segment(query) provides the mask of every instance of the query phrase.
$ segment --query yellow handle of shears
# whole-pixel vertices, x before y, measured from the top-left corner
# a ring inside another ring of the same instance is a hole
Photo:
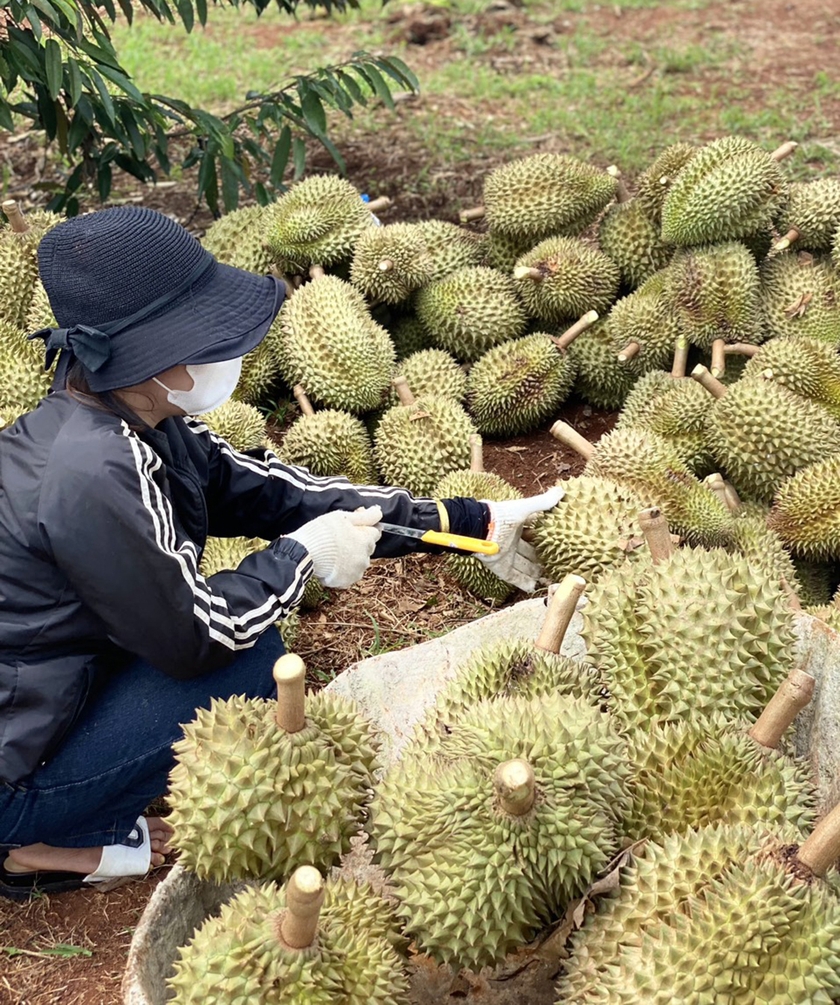
[[[493,555],[498,553],[499,549],[498,543],[466,536],[437,531],[428,531],[422,536],[421,540],[430,544],[487,555]]]

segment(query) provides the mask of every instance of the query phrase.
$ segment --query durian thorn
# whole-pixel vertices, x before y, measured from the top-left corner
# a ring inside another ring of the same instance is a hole
[[[680,337],[675,341],[675,348],[671,371],[671,376],[675,378],[684,378],[686,375],[687,364],[689,351],[689,344],[686,338]]]
[[[550,432],[553,437],[573,449],[587,460],[591,458],[595,451],[595,447],[587,440],[567,423],[561,420],[557,420],[551,427]]]
[[[782,589],[788,598],[789,602],[789,609],[795,613],[803,612],[803,608],[799,597],[786,578],[782,576],[779,581]]]
[[[278,933],[285,946],[294,949],[304,949],[312,945],[316,937],[320,912],[324,899],[325,887],[323,878],[318,870],[311,866],[301,866],[291,876],[286,887],[286,901],[287,907],[281,918]]]
[[[386,196],[381,196],[366,203],[366,207],[372,214],[388,208],[392,205],[392,200]]]
[[[483,451],[483,442],[481,436],[475,432],[469,435],[470,455],[470,471],[476,473],[484,472]]]
[[[629,190],[623,180],[621,170],[615,165],[610,165],[605,169],[606,173],[615,179],[617,184],[616,189],[616,202],[622,204],[630,201],[631,197]]]
[[[724,351],[725,355],[742,355],[750,358],[756,354],[760,348],[759,346],[746,343],[732,343],[724,345]]]
[[[459,212],[459,219],[462,224],[475,220],[483,218],[485,216],[486,210],[484,206],[478,206]]]
[[[299,732],[305,726],[305,666],[302,659],[295,654],[289,653],[279,658],[274,664],[273,675],[277,689],[277,706],[275,712],[275,721],[278,727],[289,733]]]
[[[558,654],[579,599],[585,591],[587,583],[583,577],[569,573],[554,589],[549,595],[547,613],[535,644],[536,648]]]
[[[598,320],[599,316],[596,311],[592,310],[584,315],[560,336],[549,336],[560,351],[565,351],[577,337],[589,328]]]
[[[726,386],[715,378],[704,365],[697,365],[692,371],[690,376],[699,383],[716,398],[722,398],[727,392]]]
[[[784,733],[793,722],[799,712],[811,701],[815,686],[815,678],[803,670],[794,667],[783,681],[764,709],[756,722],[749,731],[749,736],[762,746],[769,748],[777,748]]]
[[[325,276],[325,271],[322,265],[313,263],[309,268],[308,272],[311,279],[321,278]]]
[[[516,266],[513,271],[514,278],[519,280],[527,278],[539,282],[545,280],[545,273],[536,267],[522,266]]]
[[[382,259],[378,264],[378,269],[383,272],[387,272],[394,269],[394,264],[393,260],[389,259]]]
[[[293,394],[299,406],[301,413],[306,416],[314,415],[315,411],[306,393],[302,384],[296,384],[293,388]]]
[[[11,229],[17,233],[25,233],[30,229],[28,225],[17,201],[13,199],[7,199],[2,202],[2,209],[8,219]]]
[[[799,146],[798,142],[794,141],[787,141],[774,150],[769,156],[773,160],[778,162],[790,156]]]
[[[636,341],[630,341],[617,356],[618,362],[629,362],[637,356],[641,349],[641,344]]]
[[[711,372],[712,376],[719,379],[725,375],[726,360],[725,359],[725,342],[723,338],[713,340],[711,348]]]
[[[796,228],[791,228],[785,235],[772,245],[770,249],[771,253],[778,253],[783,251],[790,247],[800,236],[800,231]]]
[[[413,405],[416,400],[408,385],[407,380],[404,376],[398,376],[393,379],[393,385],[402,405],[407,406]]]
[[[529,812],[533,805],[536,795],[536,780],[532,766],[525,760],[517,758],[501,763],[496,769],[494,775],[494,787],[502,809],[511,816],[522,816]]]
[[[816,876],[822,877],[840,855],[840,803],[822,819],[799,849],[796,856],[797,860],[804,865]]]
[[[653,564],[658,564],[668,559],[673,554],[674,548],[667,519],[658,507],[652,507],[640,511],[638,515],[638,521],[644,535]]]

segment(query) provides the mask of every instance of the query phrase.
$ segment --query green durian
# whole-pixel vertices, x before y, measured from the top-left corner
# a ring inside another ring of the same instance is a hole
[[[733,545],[747,560],[750,564],[758,567],[769,577],[776,581],[785,583],[793,592],[798,594],[802,588],[794,563],[780,536],[768,527],[767,520],[770,510],[761,504],[742,503],[733,515]]]
[[[675,179],[679,173],[697,153],[699,148],[686,143],[677,143],[666,148],[636,179],[638,204],[657,231],[661,230],[661,216],[662,206]]]
[[[840,227],[839,225],[833,236],[831,247],[831,259],[836,269],[840,270]]]
[[[395,304],[405,301],[415,290],[431,281],[435,275],[434,263],[424,235],[417,225],[405,223],[396,223],[385,226],[371,227],[362,232],[355,244],[350,275],[351,282],[370,299]]]
[[[608,315],[613,352],[624,354],[629,346],[635,343],[639,348],[637,355],[629,357],[623,364],[635,378],[652,369],[662,369],[671,365],[676,342],[682,333],[672,299],[672,278],[668,268],[656,272],[631,294],[618,300],[611,308]]]
[[[584,399],[596,407],[611,410],[620,409],[639,374],[636,369],[619,361],[614,347],[615,339],[608,318],[602,318],[586,331],[579,335],[567,350],[576,370],[575,391]]]
[[[381,404],[389,387],[395,356],[394,347],[387,332],[371,318],[363,297],[353,286],[333,276],[324,275],[301,287],[282,307],[279,316],[281,335],[281,368],[283,376],[290,385],[302,384],[315,403],[357,414],[373,409]]]
[[[678,173],[670,186],[661,211],[661,236],[664,241],[683,246],[693,246],[734,240],[757,231],[769,224],[786,202],[788,193],[788,183],[777,161],[757,145],[743,137],[731,136],[716,140],[697,151]]]
[[[29,342],[24,331],[9,322],[0,321],[0,407],[15,418],[22,414],[35,408],[51,387],[53,375],[44,371],[44,343],[39,340]]]
[[[807,607],[803,609],[810,615],[817,618],[822,621],[835,631],[840,632],[840,607],[833,603],[815,606]]]
[[[767,524],[798,557],[817,562],[840,559],[840,453],[802,468],[778,486]]]
[[[514,238],[502,233],[490,230],[483,237],[483,259],[481,263],[506,274],[512,272],[517,260],[539,242],[529,237]]]
[[[792,562],[794,566],[799,587],[796,591],[799,599],[803,606],[814,606],[828,603],[832,598],[832,594],[837,583],[835,568],[832,563],[823,563],[811,561],[792,555]]]
[[[0,289],[2,293],[0,300],[0,323],[22,328],[27,325],[27,317],[38,280],[37,250],[41,237],[62,220],[62,215],[35,209],[22,215],[16,205],[13,215],[22,229],[16,230],[10,225],[0,227]]]
[[[287,271],[287,263],[273,254],[267,246],[267,237],[274,208],[255,205],[239,208],[227,213],[211,224],[200,242],[219,262],[260,275],[267,275],[275,266],[282,272]]]
[[[493,436],[503,436],[527,432],[537,427],[556,412],[571,390],[576,374],[573,357],[556,346],[550,335],[539,332],[505,342],[489,350],[474,363],[467,379],[467,407],[481,433]]]
[[[806,336],[826,342],[836,348],[840,343],[840,273],[826,257],[815,257],[806,252],[784,252],[765,261],[761,267],[761,303],[764,327],[770,336]]]
[[[241,374],[233,396],[236,400],[255,405],[261,402],[281,377],[282,347],[282,332],[279,317],[274,319],[266,335],[257,346],[243,357]]]
[[[454,357],[444,350],[427,348],[411,354],[395,364],[393,376],[404,376],[413,393],[419,396],[430,394],[448,397],[459,403],[463,403],[467,390],[467,375]],[[390,407],[399,403],[399,396],[392,386],[386,400],[386,406]]]
[[[431,347],[431,339],[419,318],[414,314],[407,314],[401,316],[392,323],[389,330],[394,346],[397,361],[403,360],[415,353]]]
[[[483,237],[449,222],[434,219],[414,224],[424,240],[433,264],[432,282],[438,280],[462,268],[484,264],[485,254],[485,244]]]
[[[265,436],[266,428],[265,416],[256,408],[235,399],[231,399],[212,411],[201,416],[201,420],[215,433],[238,451],[245,451],[259,448]]]
[[[199,565],[200,574],[207,578],[221,571],[236,570],[241,562],[249,555],[267,547],[269,542],[260,538],[232,537],[211,537],[207,538]]]
[[[417,315],[435,346],[451,353],[460,361],[472,362],[493,346],[523,334],[526,324],[526,315],[516,295],[514,284],[510,278],[490,268],[480,266],[461,269],[442,279],[424,286],[416,295],[415,306]]]
[[[658,226],[652,223],[638,199],[630,199],[615,204],[609,208],[600,221],[598,235],[600,247],[619,267],[622,282],[633,290],[657,271],[667,266],[675,249],[661,240]]]
[[[516,289],[529,313],[540,320],[557,323],[578,318],[592,309],[600,314],[606,312],[615,299],[620,279],[620,270],[616,263],[604,253],[593,248],[579,238],[565,237],[550,237],[537,245],[517,260],[513,273]]]
[[[493,170],[485,179],[483,193],[487,223],[490,230],[506,234],[515,239],[531,239],[533,243],[546,237],[559,234],[578,234],[590,224],[614,197],[617,181],[607,173],[571,156],[543,153],[516,160]]]
[[[800,396],[818,402],[840,421],[840,357],[836,348],[825,342],[803,336],[774,338],[764,343],[746,363],[743,376],[750,378],[760,376],[773,380]]]
[[[378,481],[370,437],[361,419],[333,408],[314,412],[310,407],[285,431],[278,453],[285,463],[306,467],[315,476],[343,476],[356,485],[373,485]]]
[[[56,327],[57,323],[45,289],[39,278],[35,283],[27,312],[24,328],[27,332],[31,333],[47,327]]]
[[[788,201],[775,221],[778,229],[782,234],[795,230],[797,234],[794,239],[798,248],[819,252],[831,250],[833,236],[840,224],[840,179],[825,177],[803,182],[790,183]]]

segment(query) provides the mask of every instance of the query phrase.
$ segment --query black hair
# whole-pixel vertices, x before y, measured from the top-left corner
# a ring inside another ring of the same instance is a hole
[[[96,392],[91,390],[88,381],[86,368],[78,359],[74,359],[67,370],[66,381],[66,387],[71,396],[77,399],[84,399],[94,407],[98,407],[115,415],[122,420],[135,432],[147,430],[152,427],[125,404],[115,391]]]

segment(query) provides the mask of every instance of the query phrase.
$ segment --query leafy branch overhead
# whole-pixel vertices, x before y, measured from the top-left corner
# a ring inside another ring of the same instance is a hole
[[[270,93],[248,92],[240,108],[220,117],[172,96],[141,92],[120,63],[107,27],[121,16],[130,22],[141,7],[162,21],[180,22],[188,32],[208,19],[208,0],[116,0],[100,0],[97,6],[78,0],[0,0],[3,20],[0,26],[0,128],[12,130],[21,116],[33,130],[43,130],[49,143],[55,143],[70,167],[63,190],[56,193],[48,208],[73,213],[78,210],[77,192],[84,185],[94,182],[103,201],[109,196],[114,167],[145,181],[154,181],[159,173],[168,174],[176,157],[182,168],[197,168],[198,194],[214,212],[236,208],[242,191],[252,192],[263,205],[284,189],[283,179],[290,162],[296,179],[305,170],[305,136],[317,138],[344,171],[343,159],[328,135],[327,109],[336,109],[351,118],[354,107],[378,100],[393,108],[392,89],[417,91],[419,81],[400,58],[357,52],[346,62],[292,77]],[[303,0],[305,6],[330,12],[358,6],[358,0]],[[218,6],[253,6],[260,15],[272,0],[210,0]],[[273,0],[279,9],[294,15],[302,0]]]

